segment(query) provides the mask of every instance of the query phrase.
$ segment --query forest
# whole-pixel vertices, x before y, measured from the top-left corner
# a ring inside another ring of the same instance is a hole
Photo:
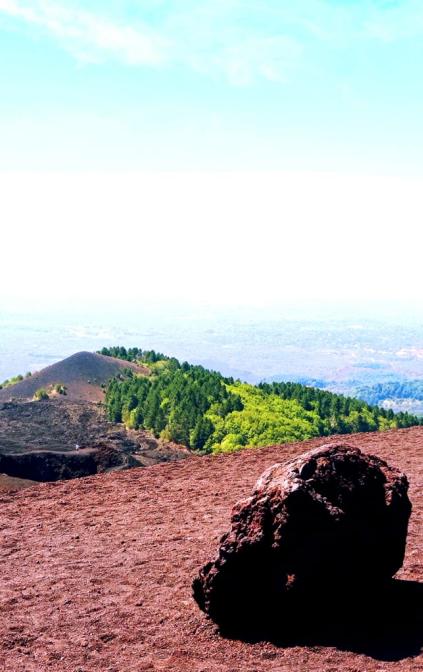
[[[101,354],[141,363],[149,369],[149,375],[138,375],[128,368],[120,379],[112,379],[107,388],[105,400],[109,421],[124,423],[128,428],[150,430],[158,437],[184,445],[198,453],[227,452],[242,448],[305,440],[314,437],[407,427],[420,424],[420,419],[407,413],[394,414],[392,410],[384,410],[360,400],[346,397],[296,383],[261,383],[256,386],[223,376],[219,373],[151,351],[119,346],[100,350]]]
[[[410,380],[398,382],[397,381],[381,383],[370,386],[362,387],[357,390],[357,396],[370,404],[378,404],[388,399],[406,399],[423,400],[423,380]]]

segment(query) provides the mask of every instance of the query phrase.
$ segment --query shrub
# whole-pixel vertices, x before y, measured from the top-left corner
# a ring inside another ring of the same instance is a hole
[[[37,389],[34,395],[34,399],[39,401],[40,400],[44,400],[49,399],[49,396],[46,389],[44,388],[40,388],[38,389]]]

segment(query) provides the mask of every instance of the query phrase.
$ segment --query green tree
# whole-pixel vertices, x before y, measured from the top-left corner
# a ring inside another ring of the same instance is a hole
[[[190,447],[194,450],[202,451],[206,443],[212,434],[213,434],[214,428],[213,424],[210,419],[204,416],[200,416],[197,421],[194,428],[190,433]]]

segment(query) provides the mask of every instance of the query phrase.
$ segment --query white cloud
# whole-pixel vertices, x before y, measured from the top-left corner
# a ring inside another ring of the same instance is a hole
[[[302,0],[292,3],[269,0],[177,0],[144,0],[134,9],[135,4],[125,1],[91,5],[90,11],[81,7],[77,0],[0,0],[0,14],[25,23],[53,36],[79,59],[98,62],[113,59],[126,64],[146,66],[180,65],[210,76],[224,76],[234,85],[246,85],[257,79],[286,82],[305,61],[313,68],[316,44],[331,49],[348,49],[352,44],[363,41],[386,43],[423,34],[423,11],[419,0],[404,0],[398,4],[367,0],[357,3],[330,2],[326,0]],[[119,20],[112,12],[118,5],[120,9]],[[124,9],[130,7],[133,11],[129,15]]]
[[[286,37],[276,37],[272,38],[250,39],[233,46],[226,47],[216,56],[215,60],[226,74],[229,81],[236,85],[245,85],[250,83],[254,78],[259,77],[276,82],[285,82],[301,56],[302,50],[301,45],[294,40]]]
[[[381,11],[375,8],[369,14],[368,18],[365,20],[363,29],[364,35],[371,39],[377,40],[384,43],[391,43],[406,39],[407,40],[423,36],[423,8],[420,0],[405,0],[403,3],[396,4]]]
[[[146,26],[142,26],[138,23],[136,29],[129,25],[120,25],[89,12],[77,9],[69,9],[54,3],[41,0],[32,3],[32,8],[17,0],[0,0],[0,12],[15,18],[21,19],[29,23],[45,29],[59,39],[64,46],[70,50],[79,58],[86,58],[90,60],[100,60],[108,56],[112,56],[129,64],[160,65],[166,58],[166,53],[168,46],[167,40]]]
[[[33,0],[31,6],[24,0],[0,0],[0,12],[14,19],[18,19],[51,34],[80,60],[100,62],[111,58],[127,64],[152,66],[181,64],[202,73],[211,75],[222,74],[232,83],[238,85],[248,84],[257,77],[277,82],[284,81],[301,53],[301,47],[295,39],[277,32],[271,35],[237,27],[236,16],[230,15],[234,5],[204,2],[184,9],[178,9],[170,3],[170,12],[163,15],[159,28],[154,28],[136,18],[131,24],[108,19],[96,13],[73,8],[46,0]]]

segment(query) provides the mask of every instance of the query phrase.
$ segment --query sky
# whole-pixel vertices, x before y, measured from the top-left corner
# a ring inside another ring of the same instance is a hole
[[[245,305],[281,301],[377,301],[380,296],[420,303],[419,251],[422,243],[423,117],[423,6],[415,0],[155,0],[70,1],[0,0],[0,213],[2,224],[0,299],[19,303],[40,297],[66,301],[156,299]]]

